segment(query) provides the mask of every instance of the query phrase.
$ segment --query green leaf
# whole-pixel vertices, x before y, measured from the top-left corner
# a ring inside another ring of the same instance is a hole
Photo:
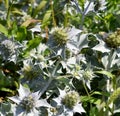
[[[18,28],[18,29],[16,41],[17,40],[21,42],[23,39],[24,41],[27,35],[27,32],[25,27],[22,27]]]
[[[112,79],[116,76],[114,75],[110,72],[104,70],[102,71],[95,71],[95,73],[97,73],[105,75],[108,77],[112,78]]]
[[[43,25],[46,25],[51,17],[52,10],[51,12],[51,10],[47,10],[43,18],[43,22],[42,20]]]
[[[99,105],[100,103],[101,105],[101,99],[96,98],[92,97],[84,96],[82,96],[80,97],[82,102],[88,102]]]
[[[13,93],[13,90],[9,89],[10,88],[6,88],[2,87],[4,88],[0,88],[0,91],[8,92]]]
[[[9,0],[4,0],[5,4],[5,6],[8,10],[9,6]]]
[[[110,94],[107,92],[103,92],[95,91],[90,95],[96,95],[107,96],[107,98]]]
[[[31,24],[37,23],[38,22],[42,22],[39,20],[33,19],[29,19],[27,20],[24,22],[22,22],[24,23],[20,26],[27,27]]]
[[[44,8],[47,2],[48,1],[44,0],[43,1],[42,0],[38,6],[37,6],[36,10],[39,11],[43,8]]]
[[[1,23],[0,25],[0,32],[6,35],[8,35],[8,31]]]
[[[44,0],[43,1],[42,0],[38,6],[37,6],[33,15],[34,15],[34,18],[38,12],[40,12],[41,9],[44,8],[47,2],[48,1]]]
[[[69,81],[71,81],[67,78],[71,76],[69,74],[67,77],[67,75],[63,76],[59,76],[55,79],[58,80],[60,82],[65,83],[63,84],[69,85]]]
[[[27,46],[28,46],[27,50],[30,50],[37,47],[40,43],[42,39],[40,38],[35,38],[31,40],[30,40]]]

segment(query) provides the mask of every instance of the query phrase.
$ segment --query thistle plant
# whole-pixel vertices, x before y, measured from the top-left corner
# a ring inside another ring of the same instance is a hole
[[[105,40],[105,41],[109,47],[118,48],[120,45],[120,29],[117,29],[116,31],[108,35],[108,36]]]
[[[120,1],[114,0],[53,0],[32,0],[27,1],[23,0],[6,0],[4,1],[0,0],[0,72],[0,115],[3,116],[53,116],[74,116],[78,115],[95,116],[101,116],[119,115],[120,111],[119,99],[120,91],[119,79],[120,71],[119,72],[120,66],[120,23],[119,19],[120,15],[119,8]],[[100,34],[104,32],[104,34]]]
[[[63,28],[60,28],[56,27],[52,33],[53,35],[53,37],[58,44],[63,45],[67,43],[68,39],[67,30]]]
[[[8,60],[6,59],[12,58],[13,54],[14,56],[16,52],[15,49],[16,51],[16,46],[14,42],[12,40],[6,39],[4,40],[2,40],[0,44],[0,54],[2,55],[3,59]]]
[[[80,51],[79,50],[78,46],[79,42],[77,44],[77,37],[80,32],[81,34],[81,30],[74,27],[70,28],[72,27],[65,27],[67,28],[59,27],[55,27],[57,28],[52,28],[51,31],[51,33],[48,40],[47,44],[53,51],[54,49],[54,52],[58,55],[60,55],[65,58],[66,56],[66,49],[70,50],[71,53],[74,54],[72,53],[76,54]]]
[[[80,98],[78,93],[74,91],[71,91],[69,92],[63,97],[62,102],[66,107],[71,109],[72,108],[79,102],[79,98]]]
[[[81,103],[80,102],[80,97],[78,93],[74,91],[72,91],[66,92],[65,90],[61,90],[59,89],[60,96],[59,94],[58,98],[55,98],[54,100],[57,104],[56,108],[57,107],[61,107],[59,106],[63,107],[62,106],[64,107],[63,111],[61,115],[65,115],[66,114],[68,116],[73,116],[74,112],[77,112],[81,114],[82,112],[86,112],[85,111],[83,108]]]
[[[45,99],[40,99],[39,92],[40,91],[33,93],[31,93],[29,89],[24,87],[20,84],[20,88],[18,90],[18,95],[16,96],[11,97],[7,98],[9,99],[16,103],[18,105],[16,106],[15,107],[15,112],[14,112],[15,114],[13,115],[18,116],[24,115],[27,116],[25,115],[31,116],[35,116],[33,115],[38,116],[40,115],[40,113],[37,109],[37,108],[44,107],[50,107],[50,106]]]
[[[33,64],[31,60],[27,60],[25,61],[24,62],[24,66],[22,70],[23,70],[22,73],[23,71],[23,76],[26,78],[31,80],[32,79],[36,78],[40,75],[41,71],[39,65],[36,64],[36,65]]]

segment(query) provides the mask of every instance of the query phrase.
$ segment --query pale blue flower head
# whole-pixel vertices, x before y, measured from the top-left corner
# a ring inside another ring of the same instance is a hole
[[[75,91],[71,91],[67,92],[64,90],[60,90],[59,88],[59,93],[60,93],[59,97],[54,99],[54,100],[57,104],[57,107],[61,108],[59,107],[63,108],[63,110],[62,114],[59,114],[59,116],[63,116],[64,115],[69,116],[73,116],[74,113],[77,112],[81,114],[81,113],[85,112],[84,108],[83,108],[81,103],[80,102],[80,98],[79,94]]]
[[[13,115],[18,116],[24,116],[22,115],[29,116],[38,116],[40,115],[40,111],[38,111],[38,108],[43,107],[50,107],[50,106],[45,99],[39,99],[40,95],[39,97],[39,92],[31,93],[29,89],[24,87],[21,85],[20,86],[20,87],[18,91],[19,95],[20,96],[16,96],[10,97],[8,98],[17,104],[15,110],[15,114]]]

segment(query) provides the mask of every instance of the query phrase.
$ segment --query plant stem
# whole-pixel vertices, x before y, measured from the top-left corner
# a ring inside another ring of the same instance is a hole
[[[53,71],[49,77],[48,82],[47,81],[46,86],[41,90],[43,91],[39,91],[39,96],[41,97],[47,89],[56,76],[55,77],[55,73],[59,65],[60,61],[57,61],[57,63]]]
[[[46,82],[46,86],[42,89],[43,90],[39,92],[39,94],[40,98],[47,89],[51,83],[53,79],[54,78],[49,77],[49,79],[47,83]]]
[[[88,91],[84,82],[83,81],[83,85],[86,92],[89,97],[90,97],[90,95]]]
[[[88,91],[84,82],[83,81],[83,85],[88,96],[89,100],[90,100],[90,95]],[[90,111],[92,108],[92,104],[90,102]]]
[[[57,25],[55,19],[54,13],[53,2],[54,1],[50,0],[51,10],[52,10],[52,14],[53,26],[56,27]]]
[[[92,1],[93,0],[90,0],[90,1],[86,8],[85,8],[83,13],[82,14],[82,18],[80,28],[82,31],[84,22],[85,16],[85,15]]]
[[[75,4],[77,8],[77,11],[81,13],[82,15],[82,12],[79,6],[79,5],[76,0],[73,0],[73,1]]]

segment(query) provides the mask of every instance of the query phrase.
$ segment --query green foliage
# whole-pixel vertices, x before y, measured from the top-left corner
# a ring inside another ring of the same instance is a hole
[[[8,34],[8,30],[1,24],[0,23],[1,32],[7,36]]]
[[[29,116],[74,116],[78,115],[95,116],[113,116],[120,113],[120,102],[119,98],[120,92],[120,42],[120,10],[119,12],[120,4],[119,0],[48,0],[8,0],[0,1],[0,116],[18,116],[22,115]]]

